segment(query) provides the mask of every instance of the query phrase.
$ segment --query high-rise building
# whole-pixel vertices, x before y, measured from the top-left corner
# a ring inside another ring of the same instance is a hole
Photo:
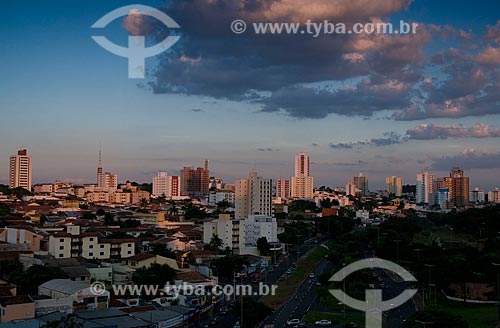
[[[458,208],[463,208],[469,206],[469,177],[464,177],[464,171],[457,167],[453,167],[450,172],[450,177],[452,180],[452,188],[450,192],[450,202]]]
[[[118,187],[118,178],[116,174],[112,174],[111,172],[106,172],[104,176],[104,187],[111,189],[117,189]]]
[[[434,190],[444,189],[448,189],[450,193],[451,193],[453,185],[452,182],[452,178],[448,177],[445,177],[441,178],[436,178],[434,184]]]
[[[478,189],[480,188],[476,188],[472,191],[471,191],[469,196],[471,204],[472,203],[481,204],[485,203],[486,199],[486,195],[485,191]]]
[[[302,199],[307,198],[313,198],[314,182],[312,175],[310,177],[310,157],[303,152],[298,152],[295,158],[295,174],[291,180],[291,196],[294,198],[298,198]]]
[[[428,172],[422,171],[421,173],[417,174],[416,178],[417,182],[416,187],[416,203],[418,204],[422,203],[429,204],[429,196],[434,190],[434,176]]]
[[[277,180],[276,187],[276,196],[281,198],[284,199],[290,198],[291,194],[290,183],[290,181],[283,178],[281,178]]]
[[[272,192],[273,184],[272,179],[268,179],[258,176],[256,172],[250,172],[248,179],[240,179],[236,181],[235,200],[235,219],[240,220],[245,219],[251,215],[265,215],[270,216],[272,213]]]
[[[209,180],[209,190],[223,190],[224,188],[223,178],[212,177],[210,177]]]
[[[20,187],[31,191],[32,183],[32,161],[31,157],[27,155],[27,149],[23,149],[18,151],[17,155],[13,155],[10,157],[9,178],[9,188],[13,189],[14,188]]]
[[[356,196],[356,194],[358,190],[356,184],[355,184],[350,181],[346,184],[345,192],[346,191],[346,196]]]
[[[169,176],[170,193],[170,197],[177,197],[181,196],[180,180],[179,176]]]
[[[167,172],[158,172],[157,176],[153,177],[153,195],[158,197],[159,196],[163,196],[168,198],[181,196],[180,195],[179,180],[179,176],[169,176]]]
[[[153,178],[152,193],[153,196],[163,196],[167,197],[169,193],[168,175],[167,172],[159,172],[156,174],[158,175]]]
[[[181,171],[180,179],[181,195],[183,196],[200,197],[204,197],[208,195],[209,189],[209,175],[208,160],[205,160],[205,164],[204,167],[199,167],[195,169],[194,167],[184,167]]]
[[[402,178],[396,176],[386,177],[386,189],[389,194],[392,194],[396,196],[396,197],[400,197],[402,194]]]
[[[354,184],[356,185],[357,189],[361,190],[363,196],[364,195],[365,196],[369,194],[368,183],[368,179],[366,176],[365,177],[361,171],[357,177],[354,177]]]
[[[488,192],[488,202],[493,203],[500,203],[500,192],[499,188],[495,188],[495,189]]]

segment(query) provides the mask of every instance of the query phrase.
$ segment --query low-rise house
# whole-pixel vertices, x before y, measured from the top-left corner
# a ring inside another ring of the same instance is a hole
[[[0,322],[7,322],[15,320],[23,320],[30,319],[35,317],[35,305],[33,301],[27,296],[23,295],[18,295],[16,296],[9,296],[0,298]]]
[[[40,242],[43,238],[43,236],[35,232],[29,227],[8,227],[4,229],[0,229],[0,241],[4,241],[10,244],[25,244],[31,251],[36,252],[40,251]]]
[[[145,267],[149,267],[153,264],[167,265],[175,270],[179,270],[176,260],[158,255],[150,254],[137,254],[137,255],[127,258],[124,262],[125,265],[133,269],[137,269]]]
[[[44,264],[50,267],[55,267],[59,268],[68,275],[69,280],[90,284],[90,274],[89,270],[80,264],[77,260],[73,258],[67,259],[62,259],[46,258],[42,260]]]
[[[48,296],[53,299],[70,298],[76,304],[74,307],[74,311],[101,309],[107,308],[109,304],[109,299],[110,295],[108,291],[103,291],[98,296],[94,293],[89,285],[67,279],[54,279],[49,281],[48,281],[38,287],[38,294]]]

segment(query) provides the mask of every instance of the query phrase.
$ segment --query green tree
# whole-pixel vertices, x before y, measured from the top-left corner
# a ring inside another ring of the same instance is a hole
[[[149,202],[146,198],[142,198],[141,197],[140,202],[139,204],[142,209],[146,208],[149,203]]]
[[[256,327],[267,317],[273,313],[272,309],[267,306],[263,303],[256,301],[250,297],[243,297],[243,308],[241,305],[241,300],[236,303],[233,311],[235,315],[239,316],[241,313],[241,309],[243,309],[242,328],[252,328]]]
[[[227,281],[232,281],[234,273],[239,273],[245,265],[248,265],[248,261],[245,257],[237,255],[226,254],[226,256],[212,260],[211,265],[214,271],[215,275]]]
[[[176,255],[175,252],[168,248],[167,249],[167,245],[158,243],[153,243],[151,247],[151,249],[150,253],[153,254],[163,256],[169,258],[176,259]]]
[[[104,224],[107,225],[113,225],[115,223],[114,216],[112,213],[106,212],[104,216]]]
[[[154,262],[150,267],[146,267],[140,268],[135,271],[132,276],[132,281],[137,285],[150,285],[165,286],[167,282],[174,282],[176,275],[176,271],[168,265],[161,265]]]
[[[8,205],[0,203],[0,216],[7,215],[5,214],[10,214],[11,209],[10,208]]]
[[[55,279],[63,279],[68,278],[67,274],[59,268],[55,267],[50,267],[38,265],[34,265],[27,269],[26,271],[18,270],[12,273],[10,277],[11,282],[15,284],[19,289],[19,294],[27,294],[36,295],[38,290],[38,286],[50,280]]]
[[[211,239],[209,245],[215,249],[221,249],[224,244],[222,239],[217,235],[219,234],[214,234]]]
[[[261,256],[268,256],[271,248],[268,242],[266,237],[262,237],[257,240],[257,248]]]

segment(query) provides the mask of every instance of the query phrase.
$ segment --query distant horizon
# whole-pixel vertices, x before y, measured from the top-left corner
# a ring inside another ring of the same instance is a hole
[[[315,165],[314,158],[311,158],[311,174],[315,179],[315,187],[316,189],[322,186],[333,188],[340,187],[345,188],[346,183],[350,181],[352,182],[354,177],[361,173],[368,178],[369,187],[370,191],[385,190],[385,177],[398,176],[400,175],[387,173],[381,180],[378,180],[374,183],[369,174],[364,171],[353,172],[352,176],[346,176],[346,181],[337,183],[322,183],[314,173],[314,169]],[[45,179],[36,177],[36,157],[35,159],[27,148],[28,156],[32,156],[33,164],[33,184],[50,184],[56,181],[85,185],[90,185],[98,183],[96,179],[97,170],[98,156],[96,156],[96,163],[94,167],[94,176],[80,177],[75,179],[59,178],[57,176]],[[284,178],[288,180],[293,176],[293,171],[294,159],[292,155],[289,175],[280,175],[273,176],[265,174],[264,170],[259,170],[259,164],[255,162],[247,172],[242,172],[238,177],[227,179],[224,175],[213,173],[214,172],[211,168],[212,161],[208,158],[209,162],[210,177],[222,178],[225,184],[234,184],[236,179],[246,178],[255,166],[259,175],[268,178],[272,178],[275,184],[277,179]],[[171,170],[165,170],[159,169],[152,174],[149,179],[137,179],[132,176],[129,178],[125,177],[112,168],[107,168],[103,163],[103,172],[110,172],[118,175],[119,184],[125,184],[127,181],[141,183],[152,183],[153,177],[159,172],[166,172],[170,175],[179,176],[181,170],[184,166]],[[477,188],[486,191],[492,190],[500,187],[500,184],[483,187],[484,186],[474,184],[474,177],[469,174],[467,170],[461,167],[464,171],[465,175],[470,178],[470,190]],[[436,174],[433,170],[423,169],[414,174],[415,176],[422,171],[427,171],[435,176],[436,178],[449,176],[449,170],[443,175]],[[416,185],[416,176],[413,180],[400,176],[403,180],[403,185]],[[205,158],[200,158],[199,162],[190,164],[186,162],[185,166],[192,167],[201,167]],[[8,185],[8,180],[2,177],[0,184]],[[239,164],[244,167],[250,165],[250,163],[245,164]],[[450,171],[453,167],[454,166],[450,166]],[[6,170],[8,174],[8,166]],[[373,185],[377,186],[374,189]]]

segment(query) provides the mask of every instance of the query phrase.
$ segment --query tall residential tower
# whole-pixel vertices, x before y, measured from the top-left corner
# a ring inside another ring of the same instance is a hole
[[[305,198],[312,198],[313,196],[314,181],[312,176],[310,176],[310,157],[303,152],[298,152],[295,158],[295,174],[291,180],[291,196],[294,198],[304,199]]]
[[[32,181],[32,161],[31,157],[27,155],[27,149],[23,149],[18,151],[17,155],[12,155],[10,158],[9,181],[9,188],[13,189],[14,188],[20,187],[31,191]]]

